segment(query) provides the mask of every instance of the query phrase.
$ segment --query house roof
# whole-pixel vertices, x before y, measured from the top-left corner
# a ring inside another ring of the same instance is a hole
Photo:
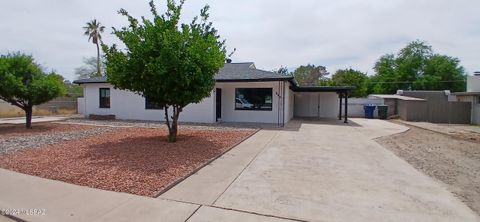
[[[293,76],[290,76],[268,71],[261,70],[256,68],[253,62],[246,63],[228,63],[221,69],[219,71],[215,76],[215,80],[219,82],[232,82],[253,81],[273,81],[288,80],[293,79]]]
[[[296,92],[346,92],[351,91],[355,89],[354,87],[346,86],[299,86],[295,80],[293,76],[287,75],[282,74],[274,72],[261,70],[256,68],[253,62],[247,62],[245,63],[226,63],[219,71],[214,77],[217,82],[245,82],[268,81],[289,81],[291,84],[291,89]],[[95,78],[83,79],[74,81],[75,84],[108,83],[106,77],[93,77]]]
[[[224,67],[220,69],[218,73],[214,77],[217,82],[240,82],[263,81],[271,81],[292,80],[294,77],[273,72],[256,69],[256,68],[253,62],[246,63],[226,63]],[[92,77],[94,78],[76,80],[73,82],[77,84],[100,83],[107,83],[106,77]]]
[[[78,84],[95,83],[106,83],[107,81],[106,77],[104,76],[100,77],[94,77],[86,79],[81,79],[73,81],[73,83]]]

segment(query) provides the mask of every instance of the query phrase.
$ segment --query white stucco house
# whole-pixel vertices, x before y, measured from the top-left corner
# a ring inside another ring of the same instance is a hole
[[[454,93],[458,101],[467,102],[471,102],[471,123],[474,124],[480,125],[480,72],[475,72],[474,75],[470,76],[467,77],[467,88],[466,92],[460,92]]]
[[[292,76],[288,76],[277,73],[257,69],[253,63],[227,63],[215,76],[216,84],[214,89],[208,97],[198,104],[189,104],[180,115],[180,121],[201,123],[230,122],[274,123],[282,126],[295,117],[341,118],[342,108],[341,99],[353,88],[349,87],[301,87],[297,85]],[[86,116],[92,115],[115,115],[116,119],[165,121],[163,107],[157,106],[142,96],[129,91],[115,89],[104,77],[99,77],[74,81],[75,83],[84,87],[84,97],[78,100],[78,111]],[[347,121],[347,107],[345,104],[344,112],[345,122]]]

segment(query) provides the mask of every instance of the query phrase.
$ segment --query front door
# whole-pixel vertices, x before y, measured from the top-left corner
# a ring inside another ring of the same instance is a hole
[[[222,105],[221,107],[222,95],[222,89],[218,88],[216,90],[216,121],[218,121],[218,119],[221,119],[221,109]]]

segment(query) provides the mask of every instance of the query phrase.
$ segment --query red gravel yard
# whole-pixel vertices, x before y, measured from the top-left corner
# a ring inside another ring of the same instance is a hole
[[[187,175],[205,163],[223,153],[232,146],[253,134],[256,130],[250,129],[203,127],[186,127],[180,129],[177,143],[168,143],[166,139],[167,131],[162,128],[145,128],[133,127],[131,128],[118,128],[104,133],[54,144],[46,145],[36,149],[26,149],[7,154],[0,155],[0,167],[32,175],[90,187],[147,196],[154,196],[171,183]]]

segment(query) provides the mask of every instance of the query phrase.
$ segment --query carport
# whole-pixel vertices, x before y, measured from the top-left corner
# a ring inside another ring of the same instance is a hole
[[[294,116],[300,118],[335,118],[342,119],[342,110],[344,114],[343,117],[345,123],[348,123],[348,96],[355,87],[345,86],[300,86],[294,85],[289,88],[294,92]],[[345,106],[342,108],[342,104]]]

